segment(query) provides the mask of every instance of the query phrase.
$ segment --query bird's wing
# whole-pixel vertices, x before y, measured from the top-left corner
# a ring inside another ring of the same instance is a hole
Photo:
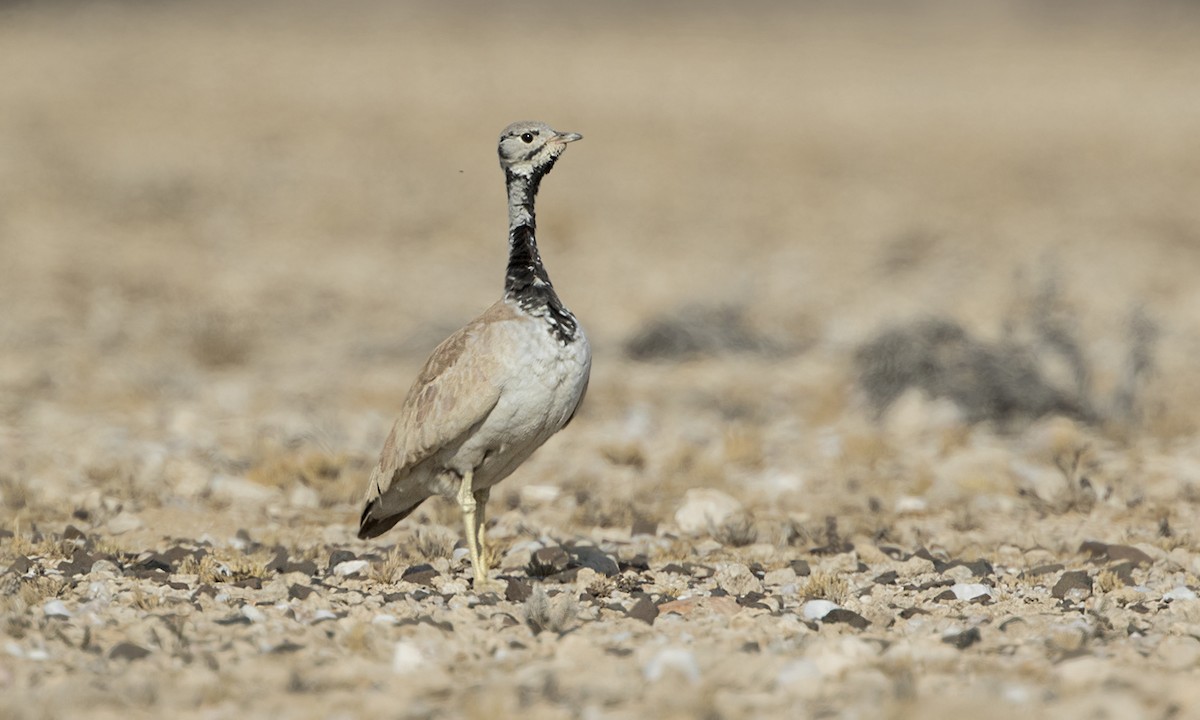
[[[446,339],[431,354],[409,391],[399,416],[386,441],[377,466],[371,474],[360,532],[369,536],[387,529],[419,504],[429,494],[420,488],[407,487],[410,475],[407,471],[433,456],[442,449],[454,445],[486,419],[499,400],[502,388],[496,381],[497,365],[489,347],[497,330],[496,323],[510,318],[512,311],[506,304],[498,303],[481,316]]]

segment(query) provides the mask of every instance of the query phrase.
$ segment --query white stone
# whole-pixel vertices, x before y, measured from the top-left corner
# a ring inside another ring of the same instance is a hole
[[[427,663],[420,649],[412,641],[402,640],[395,644],[392,662],[392,672],[398,674],[410,674],[424,667]]]
[[[655,682],[669,675],[682,677],[692,684],[697,684],[700,679],[700,669],[693,653],[683,648],[662,648],[643,666],[643,675],[648,682]]]
[[[43,611],[46,617],[71,618],[73,614],[60,599],[50,599],[43,606]]]
[[[1162,600],[1167,602],[1197,600],[1197,594],[1186,586],[1180,585],[1163,594]]]
[[[320,609],[313,614],[311,623],[314,624],[326,620],[337,620],[337,615],[333,612],[326,609]]]
[[[743,512],[743,506],[738,500],[718,490],[706,488],[689,489],[675,515],[675,520],[681,531],[692,536],[707,532],[720,525],[737,512]]]
[[[255,606],[247,604],[241,607],[241,614],[247,619],[254,623],[262,623],[266,618],[265,614]]]
[[[372,620],[372,624],[377,625],[396,625],[397,619],[394,615],[383,613],[374,616]]]
[[[964,601],[969,601],[982,596],[993,597],[992,589],[986,585],[977,583],[956,583],[950,588],[957,600]]]
[[[349,560],[340,563],[334,567],[333,571],[335,576],[343,577],[347,577],[361,573],[369,567],[368,561],[364,560]]]
[[[831,611],[840,607],[831,601],[823,599],[814,599],[805,603],[802,607],[801,613],[804,618],[811,621],[820,620],[826,616]]]

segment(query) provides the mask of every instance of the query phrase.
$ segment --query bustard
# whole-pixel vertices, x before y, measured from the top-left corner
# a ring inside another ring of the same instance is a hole
[[[516,122],[503,130],[497,150],[508,188],[509,256],[503,297],[471,322],[441,343],[428,359],[410,389],[369,481],[358,537],[377,537],[414,511],[428,496],[439,495],[456,499],[461,508],[477,591],[488,583],[488,561],[484,540],[485,510],[491,488],[510,474],[552,435],[570,422],[586,393],[592,356],[586,338],[574,315],[561,302],[542,263],[535,240],[535,199],[541,180],[551,170],[568,143],[581,139],[580,134],[558,132],[542,122]]]

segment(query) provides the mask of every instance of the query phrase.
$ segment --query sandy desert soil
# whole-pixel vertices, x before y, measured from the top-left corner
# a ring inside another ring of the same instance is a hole
[[[762,4],[731,10],[712,5],[408,5],[0,3],[0,716],[7,718],[287,718],[1005,717],[1200,718],[1200,442],[1200,325],[1199,14],[1193,4],[906,4],[849,11],[828,3]],[[543,258],[595,347],[594,373],[583,413],[492,495],[490,531],[500,566],[497,592],[472,590],[455,507],[436,500],[377,542],[354,539],[364,476],[422,359],[441,338],[499,296],[504,258],[503,197],[493,144],[500,127],[526,117],[583,133],[543,186],[539,218]]]

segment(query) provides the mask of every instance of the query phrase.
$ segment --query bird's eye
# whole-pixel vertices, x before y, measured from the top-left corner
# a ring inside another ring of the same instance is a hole
[[[528,144],[533,141],[534,135],[529,132],[525,132],[521,137],[522,141]]]

